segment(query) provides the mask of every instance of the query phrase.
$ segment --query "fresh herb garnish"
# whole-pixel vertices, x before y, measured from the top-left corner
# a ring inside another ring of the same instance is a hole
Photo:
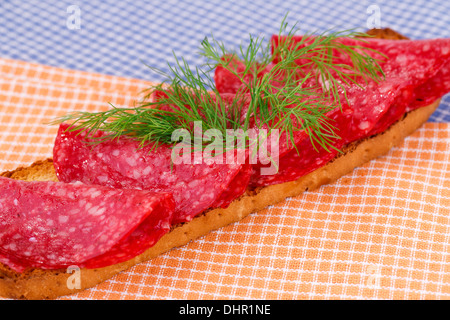
[[[294,137],[297,132],[304,130],[309,136],[315,148],[318,145],[327,150],[333,147],[331,142],[339,137],[331,121],[326,115],[329,111],[342,106],[341,92],[346,97],[346,87],[354,84],[359,86],[370,81],[379,81],[384,75],[379,63],[370,53],[378,53],[363,46],[355,45],[347,45],[336,40],[340,37],[349,37],[363,41],[364,34],[353,32],[333,32],[316,36],[305,35],[297,42],[292,41],[297,31],[294,25],[286,36],[287,24],[284,18],[279,32],[280,40],[272,56],[270,44],[264,44],[264,38],[251,37],[248,47],[240,46],[238,53],[227,51],[223,44],[211,37],[203,40],[201,44],[201,55],[207,59],[208,70],[197,67],[192,70],[186,60],[175,57],[176,65],[168,65],[172,75],[166,74],[157,69],[151,69],[166,76],[166,81],[149,89],[143,102],[131,108],[118,108],[113,106],[110,110],[99,112],[74,112],[61,117],[51,123],[56,124],[68,121],[72,122],[71,130],[83,129],[89,131],[89,136],[99,129],[110,134],[91,139],[90,143],[97,143],[122,136],[130,136],[139,141],[142,146],[152,142],[153,148],[161,144],[173,144],[178,141],[172,141],[172,133],[178,129],[186,129],[194,136],[193,122],[201,121],[203,131],[211,129],[219,130],[225,138],[227,129],[241,129],[245,131],[254,126],[270,130],[277,129],[286,135],[288,143],[295,147]],[[211,71],[220,66],[242,81],[242,87],[231,100],[220,94],[215,86]],[[235,58],[244,64],[243,70],[236,71]],[[349,64],[339,62],[336,56],[345,56]],[[265,72],[266,67],[272,60],[275,55],[278,60]],[[303,86],[307,82],[312,80],[317,85]],[[156,94],[159,99],[153,99]]]

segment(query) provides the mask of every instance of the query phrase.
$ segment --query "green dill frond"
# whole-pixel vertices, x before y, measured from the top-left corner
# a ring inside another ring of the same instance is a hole
[[[155,72],[165,77],[165,82],[147,90],[143,102],[131,108],[119,108],[112,106],[110,110],[101,112],[73,112],[57,119],[51,123],[72,122],[71,130],[85,129],[91,137],[98,130],[110,133],[90,143],[97,143],[127,135],[138,140],[142,146],[152,143],[155,148],[160,144],[173,144],[172,133],[178,129],[185,129],[194,136],[193,122],[201,122],[203,131],[216,128],[226,137],[227,128],[247,130],[253,125],[271,130],[278,129],[287,136],[289,142],[295,149],[295,135],[301,131],[306,132],[315,148],[333,149],[333,140],[340,138],[331,120],[327,118],[327,113],[336,108],[342,108],[342,93],[346,100],[346,88],[353,85],[362,86],[370,81],[380,81],[384,76],[381,64],[383,55],[357,43],[365,41],[364,34],[348,31],[330,32],[317,35],[307,34],[298,39],[294,39],[298,29],[296,23],[290,30],[284,17],[279,32],[279,42],[273,54],[269,42],[262,37],[250,36],[248,46],[241,45],[236,51],[228,51],[223,43],[211,36],[203,38],[200,48],[200,55],[206,59],[205,66],[192,68],[185,59],[179,58],[174,54],[175,64],[168,64],[169,74],[150,67]],[[210,72],[221,66],[242,82],[242,88],[232,99],[225,101],[216,88]],[[347,44],[338,40],[343,37],[355,39],[354,44]],[[318,85],[310,87],[303,84],[313,80]],[[278,60],[265,70],[276,56]],[[244,66],[238,71],[237,61]],[[342,58],[350,63],[342,63]]]

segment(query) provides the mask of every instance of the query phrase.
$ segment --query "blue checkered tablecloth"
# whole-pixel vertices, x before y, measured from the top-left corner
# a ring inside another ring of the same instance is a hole
[[[295,0],[269,1],[254,0],[248,1],[212,0],[208,1],[142,0],[115,1],[111,0],[56,1],[48,0],[0,0],[0,57],[10,58],[60,67],[156,81],[162,80],[160,76],[150,71],[146,64],[168,71],[167,62],[174,63],[173,51],[178,56],[182,56],[193,66],[204,62],[197,54],[200,42],[204,37],[212,34],[231,48],[236,47],[247,40],[249,33],[267,38],[278,30],[283,17],[288,13],[288,22],[298,22],[301,30],[318,32],[331,29],[356,29],[362,31],[374,26],[392,28],[413,39],[445,37],[450,37],[450,1],[425,0],[417,1],[343,1],[317,0],[313,1]],[[447,95],[429,121],[450,122],[450,95]]]

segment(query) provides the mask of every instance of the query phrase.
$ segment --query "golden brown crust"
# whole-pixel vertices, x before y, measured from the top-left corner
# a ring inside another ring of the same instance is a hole
[[[404,138],[412,133],[426,121],[439,104],[439,100],[428,106],[412,111],[385,132],[372,137],[347,146],[343,154],[321,168],[295,181],[269,186],[249,193],[234,201],[228,208],[211,210],[195,218],[190,222],[176,226],[167,234],[160,239],[157,244],[139,256],[126,262],[99,269],[81,269],[81,289],[68,289],[67,280],[71,274],[63,270],[41,270],[35,269],[19,273],[13,271],[6,266],[0,264],[0,296],[19,299],[50,299],[69,294],[91,287],[110,278],[116,274],[137,264],[153,258],[173,248],[181,246],[214,230],[240,220],[251,213],[259,211],[268,206],[282,201],[286,198],[298,195],[305,191],[314,189],[322,185],[332,182],[368,161],[386,153],[394,146],[402,142]],[[26,180],[56,180],[52,160],[40,161],[26,168],[22,168],[1,174],[10,178]]]
[[[28,167],[20,167],[12,171],[7,171],[0,174],[2,176],[18,180],[37,181],[57,181],[57,179],[54,168],[52,159],[38,161],[34,163]]]
[[[409,38],[389,28],[384,28],[382,29],[371,29],[366,32],[368,34],[373,36],[377,38],[383,39],[398,40],[408,40]]]

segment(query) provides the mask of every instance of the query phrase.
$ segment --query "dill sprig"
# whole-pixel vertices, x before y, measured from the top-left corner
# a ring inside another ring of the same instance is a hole
[[[240,46],[238,52],[228,51],[223,44],[215,39],[206,37],[201,44],[201,55],[207,59],[207,69],[197,67],[192,69],[186,60],[175,55],[175,65],[168,64],[170,75],[152,67],[152,70],[165,76],[166,80],[159,85],[149,88],[145,99],[136,106],[128,108],[118,108],[113,106],[110,110],[99,112],[72,112],[55,120],[51,123],[73,122],[69,130],[85,129],[91,138],[97,130],[106,131],[107,135],[90,139],[90,143],[98,143],[123,136],[129,136],[140,141],[142,146],[152,143],[155,148],[160,144],[173,144],[178,141],[172,141],[172,133],[178,129],[186,129],[194,137],[193,122],[201,122],[203,131],[211,129],[219,130],[223,137],[227,137],[227,129],[241,129],[245,131],[254,126],[271,130],[277,129],[284,133],[289,143],[295,148],[295,135],[302,130],[307,133],[315,147],[320,146],[325,149],[333,148],[332,141],[339,138],[331,120],[326,116],[329,111],[342,106],[341,91],[346,99],[346,87],[355,84],[362,87],[361,82],[378,81],[384,76],[378,60],[372,56],[380,53],[359,45],[346,45],[337,40],[341,37],[349,37],[363,41],[363,34],[351,32],[333,32],[316,36],[305,35],[297,42],[292,41],[297,31],[295,26],[284,36],[287,29],[286,17],[282,22],[279,34],[280,41],[272,56],[270,43],[266,44],[263,37],[251,37],[247,47]],[[225,68],[242,82],[242,89],[230,100],[221,95],[215,86],[211,71],[220,66]],[[238,72],[235,65],[236,58],[243,63],[245,69]],[[268,71],[264,72],[266,67],[272,60],[275,55],[278,60]],[[351,63],[345,64],[336,59],[344,55]],[[304,86],[310,80],[322,85]],[[304,62],[299,66],[298,61]]]

